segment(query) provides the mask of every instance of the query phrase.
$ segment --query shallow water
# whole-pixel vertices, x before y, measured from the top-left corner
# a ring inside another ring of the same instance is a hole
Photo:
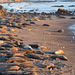
[[[0,4],[1,5],[5,6],[3,7],[6,8],[9,13],[11,9],[14,9],[14,13],[19,12],[23,13],[24,12],[29,12],[31,10],[35,10],[33,11],[32,12],[42,13],[40,12],[46,12],[47,13],[51,12],[55,12],[59,9],[57,8],[62,8],[68,10],[75,11],[75,7],[70,7],[68,6],[73,5],[75,6],[75,2],[45,2],[35,3],[31,3],[33,2],[29,3],[24,2],[22,3],[11,3],[9,6],[8,3],[2,4]],[[60,5],[58,6],[63,5],[65,7],[51,7],[56,5]],[[17,10],[18,10],[18,11],[17,12]]]
[[[69,27],[70,31],[71,29],[74,34],[75,36],[75,24],[74,24]]]

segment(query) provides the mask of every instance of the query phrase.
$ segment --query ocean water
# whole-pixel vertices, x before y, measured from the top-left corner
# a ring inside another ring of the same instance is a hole
[[[6,10],[7,8],[7,10],[9,13],[11,9],[14,9],[14,12],[12,13],[17,13],[21,12],[19,13],[28,12],[31,10],[35,10],[33,12],[41,13],[42,12],[50,13],[51,12],[55,12],[59,9],[57,8],[62,8],[66,10],[70,10],[68,11],[72,10],[70,11],[75,11],[75,7],[69,7],[69,6],[74,5],[75,6],[75,2],[46,2],[34,3],[30,2],[32,3],[28,2],[30,3],[26,2],[22,2],[24,3],[10,3],[10,6],[8,3],[2,4],[0,4],[1,5],[3,5]],[[65,7],[51,7],[56,5],[57,5],[59,6],[62,5]]]
[[[70,31],[71,29],[72,31],[75,36],[75,24],[74,24],[69,27]]]

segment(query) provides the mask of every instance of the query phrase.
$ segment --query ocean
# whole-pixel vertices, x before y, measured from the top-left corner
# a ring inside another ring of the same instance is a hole
[[[27,3],[29,2],[24,2],[22,3],[13,3],[7,4],[9,3],[0,4],[1,5],[3,5],[6,10],[7,8],[7,10],[9,13],[11,9],[14,9],[14,12],[12,13],[20,13],[18,12],[22,13],[25,12],[29,12],[31,10],[35,10],[31,12],[35,12],[39,13],[43,12],[47,13],[54,12],[55,12],[59,9],[57,8],[62,8],[66,10],[73,11],[75,11],[75,2],[41,2],[35,3],[31,2]],[[60,6],[58,7],[53,7],[55,6]],[[61,7],[62,6],[64,7]]]

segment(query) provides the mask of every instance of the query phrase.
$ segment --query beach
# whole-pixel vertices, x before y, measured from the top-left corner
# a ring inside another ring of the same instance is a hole
[[[71,25],[75,24],[75,19],[70,19],[73,17],[75,17],[74,15],[70,16],[66,15],[68,16],[61,15],[61,17],[60,17],[57,15],[51,15],[35,14],[28,14],[30,13],[22,14],[14,14],[9,13],[9,14],[5,16],[1,16],[0,19],[1,24],[0,27],[0,62],[0,73],[2,74],[11,75],[9,74],[20,75],[74,75],[75,73],[75,58],[74,60],[75,54],[74,52],[75,48],[75,36],[69,28]],[[55,54],[55,51],[59,51],[57,50],[61,50],[65,53],[60,54]],[[65,56],[67,58],[58,58],[61,56]],[[57,55],[58,57],[54,59],[55,58],[51,56],[54,56]],[[62,33],[61,29],[65,30]],[[36,46],[36,50],[35,48]]]

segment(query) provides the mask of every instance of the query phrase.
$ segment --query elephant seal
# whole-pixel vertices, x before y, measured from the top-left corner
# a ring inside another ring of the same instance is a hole
[[[3,72],[7,71],[11,71],[15,70],[15,71],[19,70],[20,67],[18,66],[13,66],[9,67],[9,68],[4,70]]]

